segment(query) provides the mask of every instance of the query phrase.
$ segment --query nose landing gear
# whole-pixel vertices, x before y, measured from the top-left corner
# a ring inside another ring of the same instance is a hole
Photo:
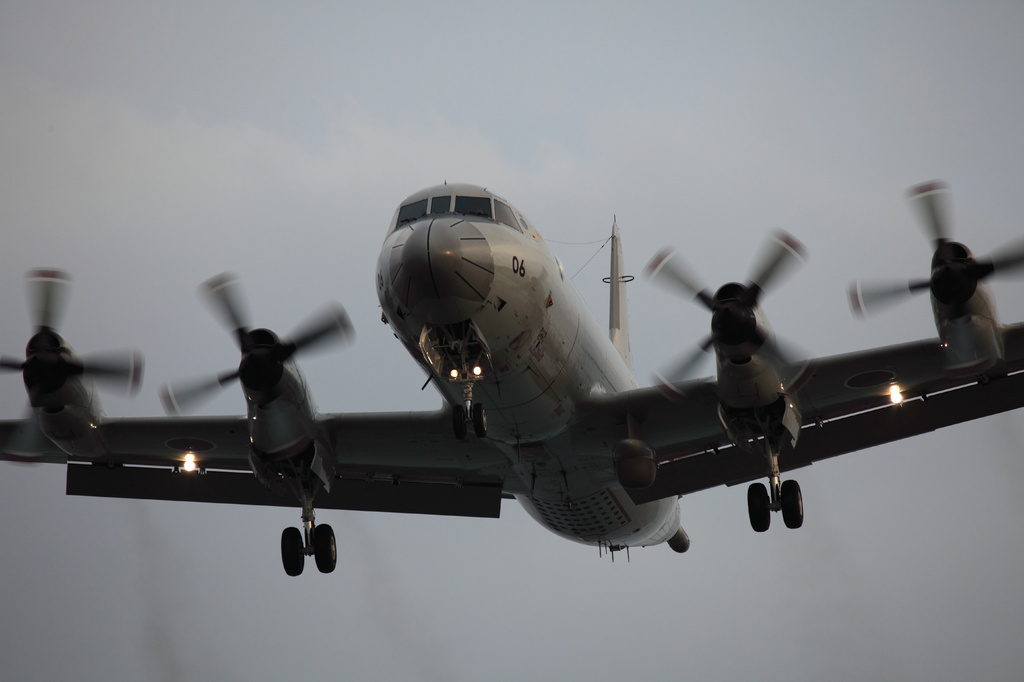
[[[487,428],[486,410],[482,404],[473,402],[473,382],[482,378],[482,374],[479,367],[475,367],[472,373],[468,371],[457,372],[453,369],[452,376],[453,381],[462,381],[463,399],[463,404],[454,406],[452,415],[453,423],[453,432],[457,440],[462,440],[466,437],[469,423],[472,423],[475,435],[479,438],[486,438]]]

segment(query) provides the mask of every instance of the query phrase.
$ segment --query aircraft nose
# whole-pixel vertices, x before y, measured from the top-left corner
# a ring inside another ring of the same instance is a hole
[[[413,315],[423,316],[426,322],[434,324],[448,324],[465,320],[482,307],[490,291],[494,276],[493,255],[485,237],[474,224],[454,215],[422,220],[408,227],[409,233],[401,247],[393,250],[391,268],[395,293]]]

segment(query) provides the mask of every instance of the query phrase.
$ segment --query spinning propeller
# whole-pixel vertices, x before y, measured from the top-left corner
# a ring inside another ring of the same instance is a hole
[[[21,425],[14,432],[4,448],[7,453],[35,457],[52,445],[32,412],[34,407],[52,413],[59,413],[70,403],[93,412],[96,408],[92,404],[80,405],[81,399],[89,400],[88,392],[75,391],[68,393],[61,392],[70,379],[79,377],[92,379],[99,386],[132,394],[137,392],[141,382],[143,363],[140,353],[130,351],[110,352],[77,358],[56,331],[63,318],[72,280],[66,272],[50,269],[37,269],[28,272],[26,286],[30,315],[35,330],[27,345],[24,360],[8,356],[0,357],[0,370],[20,371],[28,396],[30,405]]]
[[[762,257],[756,262],[749,280],[746,284],[726,283],[713,294],[672,249],[663,249],[646,266],[645,273],[648,277],[692,298],[712,314],[711,333],[694,352],[686,354],[676,363],[656,378],[667,385],[687,378],[701,361],[704,353],[717,346],[724,353],[734,358],[747,357],[760,350],[786,365],[796,365],[758,321],[756,310],[764,293],[780,281],[785,274],[803,260],[805,250],[802,244],[788,233],[779,232],[774,235]]]
[[[106,388],[132,393],[137,391],[141,382],[143,364],[140,354],[130,351],[95,354],[80,359],[75,357],[56,330],[63,317],[70,288],[70,276],[63,271],[36,269],[27,274],[27,289],[30,313],[35,330],[26,347],[26,358],[22,360],[6,356],[0,358],[0,368],[21,372],[32,408],[52,408],[61,407],[57,393],[70,377],[87,376]]]
[[[290,341],[283,341],[273,332],[267,329],[252,329],[249,323],[239,282],[234,276],[224,273],[201,284],[200,290],[215,313],[227,328],[234,333],[241,352],[239,368],[223,372],[211,378],[183,382],[174,386],[166,385],[161,391],[161,398],[168,414],[177,414],[194,406],[236,379],[249,391],[266,393],[274,390],[283,375],[285,363],[300,352],[306,353],[313,349],[332,343],[343,343],[353,336],[353,328],[345,310],[340,304],[332,304],[309,320],[293,333]]]
[[[850,306],[858,316],[874,313],[923,291],[929,290],[938,302],[950,306],[962,305],[972,297],[979,283],[994,274],[1007,274],[1024,266],[1024,240],[1017,240],[986,258],[975,258],[967,247],[953,240],[949,218],[947,185],[939,181],[933,181],[911,188],[908,192],[908,199],[920,215],[922,227],[934,246],[930,278],[905,281],[882,281],[870,283],[852,282],[849,288]]]

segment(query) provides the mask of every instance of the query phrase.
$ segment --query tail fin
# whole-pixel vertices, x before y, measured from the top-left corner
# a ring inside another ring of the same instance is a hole
[[[632,370],[632,359],[629,341],[628,327],[627,300],[625,286],[633,277],[623,275],[623,259],[617,221],[613,220],[611,243],[611,269],[609,281],[610,285],[610,313],[609,318],[610,338],[613,344],[625,361],[630,370]]]

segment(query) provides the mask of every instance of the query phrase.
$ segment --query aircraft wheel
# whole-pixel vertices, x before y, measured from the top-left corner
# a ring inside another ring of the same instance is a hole
[[[479,438],[483,438],[486,437],[487,431],[487,425],[486,412],[483,405],[480,403],[473,404],[472,417],[475,435]]]
[[[760,483],[754,483],[749,486],[747,495],[748,505],[748,512],[751,525],[756,532],[763,532],[767,531],[770,525],[770,499],[766,487]]]
[[[337,555],[335,535],[331,526],[326,524],[323,524],[315,526],[313,536],[314,556],[318,570],[322,573],[329,573],[333,572],[336,566]]]
[[[452,414],[452,422],[454,435],[457,440],[463,440],[467,434],[467,424],[465,407],[461,405],[457,405],[453,407]]]
[[[785,524],[788,528],[792,529],[801,528],[803,521],[803,513],[802,494],[798,483],[794,480],[787,480],[782,483],[781,490],[781,499],[782,513]]]
[[[304,565],[304,542],[302,534],[298,528],[292,527],[288,527],[282,532],[281,539],[281,552],[283,565],[286,573],[290,576],[297,576],[302,573]]]

